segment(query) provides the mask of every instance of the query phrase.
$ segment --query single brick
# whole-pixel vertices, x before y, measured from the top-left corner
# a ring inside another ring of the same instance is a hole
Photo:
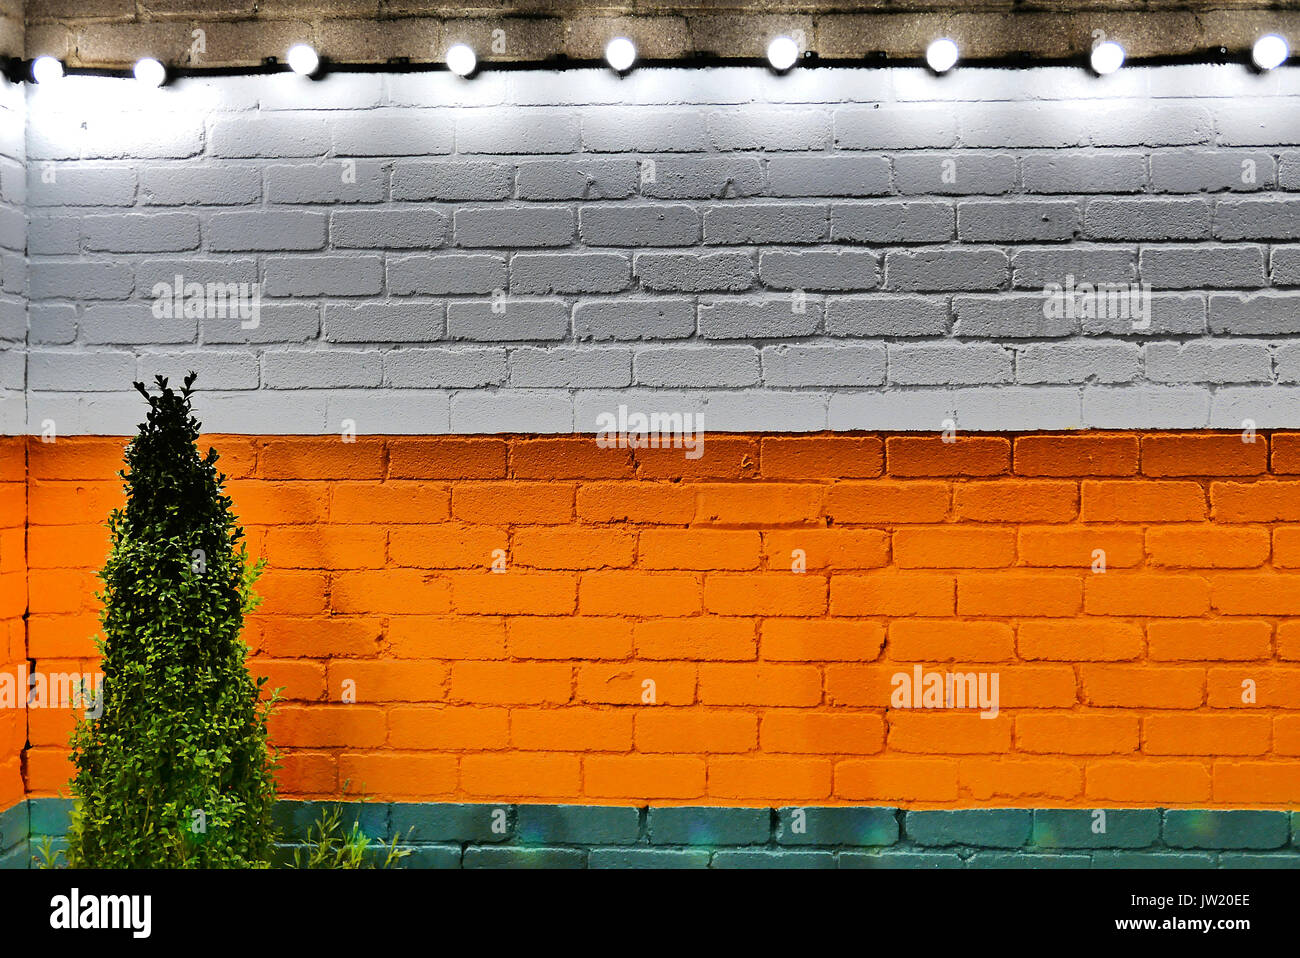
[[[539,846],[535,847],[520,847],[488,845],[484,846],[470,845],[465,848],[461,867],[468,868],[549,869],[566,868],[585,868],[587,861],[587,849],[577,849]]]
[[[477,161],[456,161],[448,160],[425,163],[401,162],[394,165],[392,176],[392,199],[397,200],[436,200],[453,201],[500,200],[510,196],[514,182],[514,169],[509,164]]]
[[[898,476],[982,476],[1001,475],[1009,472],[1011,447],[1009,440],[996,437],[958,437],[955,442],[947,442],[938,437],[889,436],[886,440],[887,473]]]
[[[700,334],[706,339],[737,339],[808,336],[815,332],[821,320],[822,306],[821,302],[810,302],[796,294],[788,297],[734,298],[702,302],[698,310]]]
[[[874,253],[863,251],[838,250],[801,252],[787,251],[766,251],[760,256],[759,274],[764,286],[776,289],[807,290],[859,290],[875,288],[879,283],[879,257]]]
[[[1291,240],[1300,239],[1300,199],[1225,199],[1217,204],[1214,216],[1214,238],[1225,240]]]
[[[332,212],[330,222],[331,243],[337,248],[386,249],[426,248],[443,245],[447,234],[448,221],[446,216],[439,211],[415,209],[389,209],[385,210],[347,210]]]
[[[1267,153],[1231,151],[1204,151],[1178,150],[1156,152],[1150,158],[1152,186],[1159,193],[1188,194],[1207,192],[1249,192],[1270,188],[1276,181],[1275,160]]]
[[[1065,153],[1027,155],[1021,162],[1021,172],[1026,190],[1031,193],[1050,194],[1080,194],[1097,193],[1112,194],[1141,192],[1146,183],[1146,159],[1139,153],[1101,153],[1089,154]],[[1176,190],[1169,191],[1185,193],[1198,190]]]
[[[637,247],[647,246],[684,246],[696,244],[700,238],[700,216],[693,207],[683,204],[623,205],[613,206],[583,206],[580,212],[579,234],[583,242],[590,246]]]
[[[924,201],[881,201],[849,204],[836,203],[831,207],[831,239],[836,242],[868,243],[875,244],[903,243],[910,244],[947,242],[955,238],[955,210],[949,203]]]
[[[704,845],[708,846],[765,844],[771,837],[771,811],[766,808],[716,807],[653,807],[649,809],[648,834],[650,842],[655,845]]]
[[[1005,251],[989,249],[937,249],[912,252],[902,251],[891,251],[886,254],[884,288],[888,290],[914,292],[998,289],[1006,284],[1009,272],[1009,263]]]
[[[1142,249],[1140,256],[1140,273],[1143,281],[1161,289],[1255,288],[1265,285],[1264,248],[1256,246],[1228,246],[1218,245],[1196,246],[1169,245]]]
[[[742,291],[751,287],[754,281],[754,263],[751,254],[737,252],[678,253],[641,252],[635,255],[635,270],[637,278],[645,289],[655,291],[705,292],[710,291]]]
[[[1194,199],[1098,199],[1087,202],[1084,212],[1084,236],[1089,239],[1102,240],[1158,241],[1208,239],[1211,231],[1212,207],[1208,201]]]
[[[899,838],[899,825],[894,809],[877,807],[788,807],[777,810],[778,816],[775,837],[778,843],[784,845],[868,846],[886,846],[895,844]]]
[[[1241,849],[1265,849],[1280,848],[1286,845],[1290,836],[1289,814],[1283,811],[1241,810],[1170,809],[1165,811],[1162,833],[1166,844],[1176,848]]]
[[[727,850],[713,852],[710,868],[773,869],[832,869],[837,867],[835,855],[829,851],[769,849],[757,850]]]
[[[1016,180],[1016,161],[1013,155],[1005,153],[964,153],[960,155],[917,153],[894,156],[895,182],[898,192],[903,194],[994,195],[1008,193],[1014,189]]]
[[[635,847],[593,848],[589,852],[588,868],[640,869],[670,869],[707,868],[712,854],[708,849],[677,849]]]
[[[730,245],[779,243],[784,244],[815,243],[826,239],[829,231],[829,208],[824,204],[798,204],[768,203],[739,205],[735,203],[705,208],[703,222],[704,243]]]
[[[443,253],[427,255],[419,254],[387,258],[387,289],[394,295],[428,294],[433,295],[489,293],[499,289],[504,291],[506,283],[506,262],[503,256],[488,254]]]
[[[518,164],[515,176],[515,187],[519,198],[527,200],[583,200],[622,199],[635,194],[640,174],[636,160],[630,158],[610,159],[597,159],[582,157],[577,159],[528,161]],[[449,199],[494,199],[498,196],[461,197],[448,196]],[[396,196],[396,178],[393,184]]]
[[[964,242],[1027,242],[1064,241],[1074,238],[1079,227],[1079,215],[1077,203],[1065,200],[1015,201],[965,201],[957,205],[957,235]]]
[[[943,298],[927,298],[919,296],[875,295],[867,297],[852,297],[836,296],[826,303],[825,332],[835,336],[896,336],[901,337],[942,335],[947,332],[949,320],[948,304]]]
[[[1027,853],[989,852],[980,851],[974,854],[967,861],[967,868],[1018,869],[1052,869],[1091,868],[1091,857],[1085,854],[1054,854],[1034,852]]]
[[[764,190],[763,172],[759,160],[753,158],[729,156],[696,157],[669,155],[641,161],[639,171],[640,191],[643,196],[661,199],[700,199],[749,197],[761,194]]]
[[[514,248],[566,246],[574,241],[574,212],[567,207],[537,206],[495,206],[480,208],[469,208],[457,210],[454,217],[455,244],[462,247],[479,247]]]
[[[809,107],[794,110],[751,105],[742,110],[728,110],[709,113],[707,117],[709,138],[714,149],[723,152],[750,150],[788,151],[795,150],[823,150],[831,143],[832,117],[819,108]]]
[[[508,841],[513,837],[512,819],[513,805],[428,803],[393,803],[390,807],[390,830],[388,835],[404,843],[468,842],[489,843]]]
[[[518,841],[524,844],[557,845],[628,845],[636,842],[640,834],[640,810],[632,807],[565,805],[538,805],[527,804],[517,806],[515,829]]]
[[[959,869],[965,867],[965,860],[955,852],[924,852],[888,849],[880,852],[842,852],[837,853],[838,867],[846,869]]]
[[[770,193],[775,196],[797,197],[848,196],[867,196],[882,195],[890,192],[890,162],[885,156],[831,156],[825,157],[803,156],[775,156],[768,160],[767,171]]]
[[[1159,837],[1161,818],[1159,809],[1037,809],[1033,811],[1032,844],[1046,848],[1088,848],[1105,849],[1128,848],[1146,848],[1156,844]]]
[[[385,198],[387,172],[379,163],[372,161],[318,164],[272,165],[266,170],[267,198],[272,203],[294,204],[351,203],[379,203]]]
[[[579,302],[573,309],[573,329],[575,337],[580,340],[650,340],[686,338],[695,332],[695,303],[689,299],[671,298],[651,299],[623,298],[616,301],[593,301]]]
[[[956,117],[951,109],[939,104],[909,104],[900,106],[842,107],[835,110],[833,117],[835,147],[844,150],[915,149],[926,147],[945,148],[955,145],[957,133]]]
[[[567,252],[563,253],[518,253],[512,256],[510,264],[510,291],[525,294],[572,293],[607,293],[620,291],[630,285],[631,265],[627,256],[613,253]]]
[[[272,810],[272,821],[285,837],[296,840],[306,840],[314,830],[321,815],[334,811],[336,804],[340,811],[340,821],[343,832],[350,832],[354,823],[360,826],[362,832],[374,841],[385,840],[392,834],[389,825],[390,806],[386,803],[377,803],[282,800],[276,802]]]
[[[208,244],[211,251],[240,251],[317,250],[325,246],[326,220],[324,214],[312,212],[243,210],[213,214],[208,223]]]
[[[1216,856],[1196,853],[1157,851],[1095,851],[1091,857],[1093,868],[1145,869],[1205,869],[1214,867]]]
[[[989,343],[957,344],[889,345],[889,382],[900,385],[922,385],[1003,383],[1013,381],[1013,353],[1003,347]]]
[[[1029,840],[1032,828],[1032,811],[1027,809],[964,809],[960,810],[907,811],[904,821],[904,830],[907,837],[924,846],[967,845],[984,848],[1017,848],[1025,845]]]

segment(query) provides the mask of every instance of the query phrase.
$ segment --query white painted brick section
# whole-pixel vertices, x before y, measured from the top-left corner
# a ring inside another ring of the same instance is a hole
[[[776,76],[762,69],[644,69],[619,80],[603,71],[340,76],[305,85],[277,76],[178,80],[147,104],[121,95],[120,81],[70,76],[60,91],[8,91],[0,104],[0,433],[36,430],[53,418],[61,434],[129,432],[140,417],[131,379],[198,371],[205,427],[232,432],[339,432],[350,419],[361,433],[591,432],[600,413],[625,405],[645,411],[700,412],[715,430],[942,429],[990,430],[1300,426],[1300,87],[1251,77],[1234,66],[1131,67],[1102,82],[1077,69],[967,70],[939,79],[917,69],[821,69]],[[178,284],[199,297],[174,316],[154,308]],[[218,295],[256,297],[256,318],[226,309]],[[1115,311],[1124,295],[1139,313]]]

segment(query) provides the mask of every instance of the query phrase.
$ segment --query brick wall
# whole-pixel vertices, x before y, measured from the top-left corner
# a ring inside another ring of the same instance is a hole
[[[191,81],[145,95],[121,81],[87,77],[31,94],[29,429],[53,420],[61,433],[129,434],[138,418],[130,377],[195,368],[212,395],[206,425],[221,432],[339,433],[347,419],[362,433],[592,432],[597,415],[622,403],[705,411],[710,430],[941,429],[950,418],[961,429],[1288,427],[1300,416],[1295,311],[1300,299],[1300,139],[1294,70],[1254,76],[1236,65],[1128,69],[1102,80],[1074,70],[972,71],[937,79],[915,70],[819,70],[779,78],[754,69],[486,74],[468,82],[444,74],[336,75],[314,84],[295,75]],[[187,282],[261,282],[264,302],[258,329],[241,329],[238,319],[154,318],[153,287],[182,273]],[[1074,282],[1150,285],[1149,326],[1112,318],[1046,318],[1043,288]]]
[[[1295,73],[1193,66],[1127,69],[1105,80],[1074,71],[815,70],[779,77],[754,69],[486,73],[468,82],[441,74],[207,78],[144,94],[123,81],[85,77],[28,94],[26,198],[4,187],[24,153],[0,161],[0,307],[21,318],[0,361],[10,372],[0,431],[27,435],[26,655],[47,670],[83,671],[94,662],[95,588],[124,440],[143,412],[130,380],[199,371],[199,416],[213,435],[254,550],[270,562],[247,634],[257,667],[287,691],[273,727],[290,799],[362,791],[384,803],[664,806],[870,805],[900,821],[897,853],[930,848],[905,823],[912,811],[1049,810],[1127,809],[1145,824],[1130,849],[1179,858],[1195,829],[1165,806],[1209,816],[1198,840],[1211,852],[1295,848],[1287,818],[1300,781],[1294,523],[1300,516],[1300,353],[1300,137]],[[999,714],[896,706],[890,682],[917,667],[998,675]],[[704,452],[600,447],[589,435],[617,408],[704,415]],[[260,320],[154,315],[156,283],[260,283]],[[1074,283],[1147,284],[1151,323],[1044,312],[1044,289]],[[66,788],[68,713],[30,711],[24,789],[43,800]],[[1033,831],[1014,854],[1057,848]]]
[[[27,663],[24,613],[27,607],[26,548],[26,440],[5,435],[22,432],[25,424],[25,341],[27,333],[25,240],[25,94],[21,88],[0,81],[0,675],[7,676],[8,684],[0,693],[0,771],[0,867],[15,860],[25,864],[26,819],[23,753],[27,740],[26,689],[15,688]],[[6,46],[9,21],[5,15],[12,5],[0,5],[0,47]]]
[[[469,8],[443,0],[377,4],[372,0],[298,0],[283,4],[246,2],[213,5],[202,0],[177,0],[146,5],[130,0],[5,0],[0,13],[16,10],[17,22],[0,19],[0,49],[16,53],[23,47],[22,14],[25,10],[27,55],[61,55],[78,65],[123,69],[143,55],[186,67],[259,66],[268,57],[282,59],[291,42],[312,42],[336,62],[382,64],[402,58],[417,63],[441,63],[450,44],[471,42],[486,61],[543,62],[559,57],[597,62],[610,36],[632,37],[643,57],[681,62],[700,56],[759,59],[773,35],[796,33],[820,60],[860,62],[864,55],[918,61],[931,38],[948,35],[959,41],[964,58],[1086,58],[1098,29],[1122,41],[1131,56],[1220,56],[1223,50],[1244,51],[1264,32],[1295,32],[1300,15],[1259,0],[1149,0],[1138,10],[1121,0],[1062,3],[1049,0],[802,0],[791,13],[765,0],[603,0],[599,3],[507,0]],[[195,43],[195,29],[202,31],[203,43]]]
[[[601,803],[854,803],[929,806],[1290,806],[1300,781],[1300,633],[1296,632],[1300,555],[1291,525],[1300,514],[1300,435],[1118,433],[942,439],[917,436],[712,436],[694,465],[670,450],[602,450],[585,438],[216,439],[254,549],[271,562],[260,588],[267,601],[247,630],[256,668],[288,691],[271,730],[286,756],[281,788],[290,796],[337,794],[345,781],[379,799]],[[118,493],[108,476],[121,441],[31,442],[31,653],[40,668],[92,655],[92,576],[106,547],[99,521]],[[998,674],[999,714],[891,704],[893,676],[917,667]],[[66,782],[62,722],[33,712],[27,786],[50,795]]]

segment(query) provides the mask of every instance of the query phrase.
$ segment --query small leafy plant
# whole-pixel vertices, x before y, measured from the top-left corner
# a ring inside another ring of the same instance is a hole
[[[109,868],[268,867],[276,836],[270,813],[275,799],[274,760],[267,747],[267,720],[274,701],[260,701],[263,680],[250,678],[241,634],[244,614],[257,606],[252,586],[262,566],[249,567],[242,529],[237,524],[213,448],[201,456],[196,445],[201,426],[192,413],[193,372],[178,392],[159,376],[156,395],[139,382],[134,385],[150,406],[146,421],[126,448],[125,505],[110,515],[111,551],[102,570],[102,715],[82,720],[73,735],[74,807],[66,855],[71,866]]]
[[[321,811],[320,815],[308,832],[305,848],[295,849],[292,867],[299,869],[339,869],[390,868],[410,854],[410,849],[399,848],[397,835],[386,843],[382,841],[375,844],[375,855],[367,855],[373,841],[361,831],[359,822],[354,821],[350,830],[345,831],[342,826],[342,806],[337,804]],[[373,865],[372,860],[378,860],[381,864]]]
[[[42,836],[41,841],[36,844],[36,854],[32,856],[32,863],[38,870],[46,870],[57,869],[65,866],[67,862],[60,862],[64,857],[63,849],[55,849],[53,836]]]

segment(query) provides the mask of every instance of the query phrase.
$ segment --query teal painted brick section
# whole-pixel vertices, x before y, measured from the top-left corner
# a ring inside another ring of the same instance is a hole
[[[1198,869],[1215,867],[1214,855],[1201,853],[1159,851],[1097,851],[1093,855],[1093,868]]]
[[[1147,848],[1157,843],[1160,833],[1160,811],[1156,809],[1127,810],[1117,809],[1088,810],[1084,809],[1040,809],[1033,812],[1032,844],[1048,848]],[[1104,811],[1104,820],[1095,816],[1097,811]],[[1093,830],[1104,823],[1104,831]]]
[[[1290,836],[1290,816],[1288,812],[1257,810],[1169,810],[1164,813],[1163,837],[1166,845],[1182,848],[1236,849],[1265,849],[1280,848],[1286,845]]]
[[[836,867],[835,855],[829,851],[777,849],[726,849],[713,852],[710,868],[769,869],[832,869]]]
[[[876,853],[853,851],[839,853],[837,857],[839,868],[918,869],[957,869],[965,867],[963,859],[956,852],[924,852],[888,850]]]
[[[1220,868],[1267,869],[1300,869],[1300,854],[1293,853],[1273,854],[1226,852],[1219,856]]]
[[[697,848],[680,849],[638,847],[618,847],[614,848],[596,848],[591,850],[587,865],[592,868],[671,869],[696,869],[708,867],[711,855],[710,850]]]
[[[390,812],[391,834],[404,843],[470,842],[479,843],[494,843],[507,841],[513,836],[514,807],[510,805],[433,803],[394,803]]]
[[[819,808],[790,807],[779,809],[775,838],[780,845],[885,846],[892,845],[898,841],[900,831],[897,812],[891,808],[865,807],[829,807]]]
[[[648,817],[649,839],[655,845],[704,845],[709,846],[765,844],[771,836],[771,814],[770,809],[701,807],[672,807],[668,808],[650,808]]]
[[[342,820],[347,829],[356,820],[374,843],[366,852],[366,867],[380,866],[388,851],[378,842],[395,837],[407,855],[393,864],[399,868],[831,868],[920,869],[1085,868],[1167,869],[1191,868],[1300,868],[1300,848],[1295,845],[1296,814],[1282,811],[1105,809],[1105,829],[1093,830],[1100,819],[1089,809],[978,809],[905,811],[886,807],[683,807],[643,808],[616,806],[345,802]],[[0,812],[0,868],[29,868],[36,837],[55,836],[54,849],[64,849],[70,800],[39,798]],[[295,851],[305,853],[307,829],[335,802],[285,800],[274,809],[284,844],[276,846],[275,865],[291,865]]]
[[[1031,810],[1012,809],[1002,810],[908,811],[904,820],[904,832],[909,839],[922,846],[969,845],[979,847],[1012,848],[1023,846],[1029,841],[1033,826],[1033,814]]]
[[[462,848],[457,845],[423,845],[419,846],[399,846],[410,853],[398,862],[396,867],[408,869],[458,869],[462,867]]]
[[[27,803],[23,802],[0,813],[0,855],[20,846],[25,848],[28,840],[28,820],[29,814]]]
[[[631,844],[637,841],[641,832],[641,810],[637,808],[608,806],[544,805],[524,805],[517,808],[516,819],[516,836],[520,843],[550,845],[606,845]]]
[[[1043,853],[991,852],[980,851],[971,856],[966,865],[971,868],[1018,869],[1051,869],[1090,868],[1092,863],[1090,855],[1075,853]]]
[[[586,866],[587,851],[578,849],[546,847],[472,846],[465,849],[463,860],[463,868],[539,868],[543,869],[560,868],[582,868]]]
[[[28,801],[30,835],[34,837],[47,835],[60,836],[66,834],[70,824],[70,813],[73,806],[72,800],[57,798],[33,798]]]
[[[320,801],[283,801],[277,803],[273,810],[273,823],[281,832],[282,839],[291,840],[307,839],[309,831],[313,830],[322,813],[330,811],[336,806],[341,806],[342,813],[340,819],[341,827],[344,832],[350,832],[354,823],[360,824],[362,832],[371,839],[382,840],[389,835],[389,805],[385,803],[338,802]]]

